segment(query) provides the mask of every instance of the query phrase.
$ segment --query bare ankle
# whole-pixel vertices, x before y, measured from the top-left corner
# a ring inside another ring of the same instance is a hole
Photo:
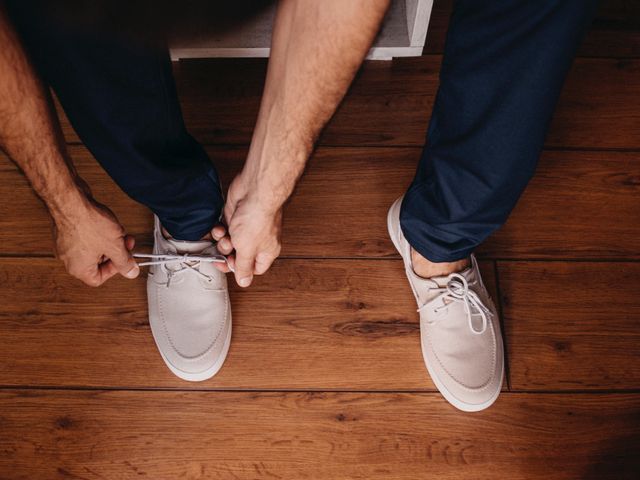
[[[162,226],[161,227],[161,232],[163,236],[167,239],[173,239],[172,235]],[[203,240],[209,241],[213,241],[213,237],[211,232],[207,232],[200,240],[205,241]]]
[[[448,275],[454,273],[461,272],[470,266],[470,259],[468,258],[453,262],[432,262],[428,260],[412,248],[411,251],[411,259],[414,272],[419,276],[424,278],[428,278]]]
[[[161,232],[164,238],[169,239],[173,239],[172,235],[162,226],[161,227]]]

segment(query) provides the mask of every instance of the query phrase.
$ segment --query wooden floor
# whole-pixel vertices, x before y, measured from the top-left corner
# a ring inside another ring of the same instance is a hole
[[[101,289],[91,289],[68,277],[52,255],[49,219],[15,167],[5,157],[0,162],[0,445],[0,479],[7,479],[417,479],[640,479],[640,4],[630,1],[607,1],[581,49],[562,95],[537,175],[507,225],[479,251],[483,273],[501,309],[508,360],[507,382],[497,403],[487,411],[468,415],[451,408],[434,389],[421,360],[418,317],[399,259],[386,235],[385,211],[410,181],[420,152],[436,88],[449,3],[437,0],[424,57],[367,63],[324,136],[285,214],[283,258],[248,291],[231,288],[235,333],[227,362],[218,377],[198,385],[180,381],[167,370],[155,348],[147,319],[144,277],[136,281],[114,280]],[[241,167],[257,110],[265,68],[264,60],[185,61],[175,67],[188,127],[207,147],[226,184]],[[125,197],[92,159],[65,122],[65,133],[79,171],[144,246],[151,243],[151,218],[146,210]]]

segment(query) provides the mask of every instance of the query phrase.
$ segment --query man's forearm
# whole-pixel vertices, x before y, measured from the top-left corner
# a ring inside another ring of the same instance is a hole
[[[0,89],[0,146],[17,165],[22,169],[36,192],[44,201],[54,218],[62,220],[78,205],[82,204],[84,196],[80,182],[68,158],[47,90],[40,83],[23,50],[19,40],[0,5]]]
[[[253,180],[255,189],[264,205],[274,209],[280,208],[291,193],[321,130],[337,108],[375,37],[390,0],[281,0],[274,27],[271,55],[262,103],[248,158],[243,173]]]

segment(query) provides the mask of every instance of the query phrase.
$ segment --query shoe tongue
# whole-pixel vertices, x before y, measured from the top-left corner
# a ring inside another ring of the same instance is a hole
[[[445,276],[431,277],[428,279],[435,283],[441,288],[445,288],[447,285],[450,279],[450,275]]]
[[[175,249],[178,254],[197,254],[201,253],[206,249],[212,246],[212,242],[208,241],[183,241],[172,239],[167,239],[167,242]]]
[[[476,280],[474,269],[470,266],[457,274],[462,276],[466,279],[469,284],[473,284]],[[441,288],[445,288],[450,280],[453,274],[448,275],[435,277],[431,277],[430,280],[437,284]]]

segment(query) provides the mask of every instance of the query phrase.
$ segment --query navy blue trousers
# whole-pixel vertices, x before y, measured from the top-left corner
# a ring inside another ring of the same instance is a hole
[[[116,183],[133,199],[145,205],[158,215],[163,225],[173,237],[184,240],[199,240],[220,218],[224,203],[217,173],[203,148],[189,134],[184,125],[167,48],[162,42],[138,41],[108,31],[62,21],[50,8],[55,8],[55,3],[42,0],[16,0],[7,2],[8,12],[39,74],[54,90],[68,118],[81,140]]]
[[[403,200],[400,223],[407,239],[416,250],[432,261],[452,261],[465,258],[506,220],[535,169],[561,88],[581,39],[595,13],[598,0],[456,0],[449,28],[441,72],[441,81],[428,130],[428,139],[414,180]],[[55,22],[36,0],[16,0],[9,2],[10,12],[42,78],[53,87],[78,135],[100,163],[125,192],[154,211],[174,238],[197,240],[218,220],[223,206],[223,198],[215,170],[200,145],[185,131],[166,49],[144,47],[113,35],[86,32]]]
[[[493,232],[505,222],[535,170],[543,145],[546,133],[565,78],[579,44],[595,13],[598,0],[457,0],[451,18],[440,75],[440,82],[427,134],[427,141],[415,177],[402,203],[401,226],[407,241],[422,255],[433,262],[448,262],[464,259]]]

